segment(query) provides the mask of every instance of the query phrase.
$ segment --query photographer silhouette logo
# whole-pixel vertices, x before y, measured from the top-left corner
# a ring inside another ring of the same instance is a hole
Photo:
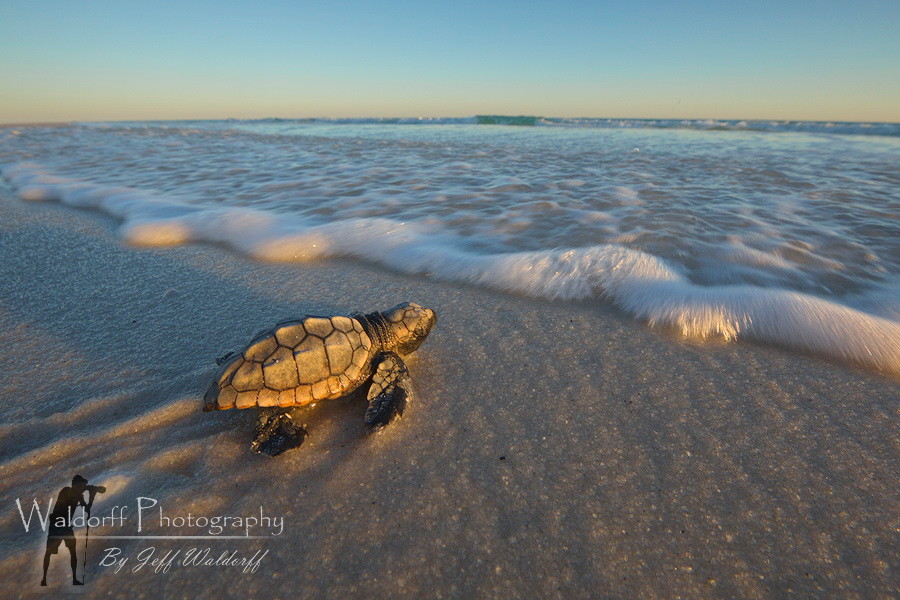
[[[86,560],[90,513],[96,494],[106,492],[106,487],[89,485],[88,480],[77,474],[73,477],[71,487],[66,487],[61,490],[50,514],[47,529],[48,536],[46,548],[43,559],[43,575],[40,586],[47,586],[47,574],[51,555],[58,553],[60,544],[64,542],[69,552],[73,585],[83,585]],[[88,524],[85,534],[83,560],[82,565],[82,580],[77,579],[77,543],[72,524],[75,511],[80,507],[84,509],[84,520]],[[88,492],[88,499],[85,503],[84,492]]]

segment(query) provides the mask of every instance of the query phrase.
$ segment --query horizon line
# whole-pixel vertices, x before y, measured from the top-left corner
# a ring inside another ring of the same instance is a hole
[[[900,120],[894,121],[819,119],[753,118],[699,117],[599,117],[595,116],[557,117],[533,114],[478,113],[473,115],[459,116],[344,116],[340,117],[310,116],[281,117],[277,116],[255,117],[204,117],[81,119],[18,121],[0,121],[0,127],[20,126],[24,127],[31,126],[66,125],[82,123],[166,122],[213,121],[265,121],[269,120],[296,121],[318,120],[325,121],[370,120],[410,120],[473,119],[480,117],[523,118],[571,120],[650,121],[732,121],[743,122],[814,123],[870,124],[877,125],[900,125]]]

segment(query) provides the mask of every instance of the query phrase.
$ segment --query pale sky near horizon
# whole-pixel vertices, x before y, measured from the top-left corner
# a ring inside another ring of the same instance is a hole
[[[900,1],[795,1],[693,2],[689,0],[530,2],[526,0],[432,2],[343,0],[321,1],[140,1],[0,1],[0,123],[73,120],[300,117],[448,117],[481,114],[525,114],[558,117],[779,119],[900,122]]]

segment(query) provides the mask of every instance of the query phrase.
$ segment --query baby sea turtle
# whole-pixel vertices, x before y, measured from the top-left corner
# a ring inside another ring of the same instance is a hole
[[[436,322],[435,311],[407,301],[386,311],[360,315],[326,317],[308,316],[300,320],[283,322],[257,335],[241,353],[227,353],[216,362],[221,365],[204,398],[204,411],[234,408],[264,407],[252,446],[254,451],[274,456],[301,444],[308,432],[290,418],[289,408],[345,396],[363,385],[368,385],[365,423],[369,431],[377,431],[402,413],[411,394],[410,376],[401,356],[412,353],[424,341]]]

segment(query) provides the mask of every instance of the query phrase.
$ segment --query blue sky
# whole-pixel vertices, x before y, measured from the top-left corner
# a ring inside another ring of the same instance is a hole
[[[356,1],[156,2],[91,0],[0,1],[0,122],[240,117],[468,116],[481,113],[528,114],[562,117],[733,118],[900,121],[900,1],[734,2],[585,2]]]

